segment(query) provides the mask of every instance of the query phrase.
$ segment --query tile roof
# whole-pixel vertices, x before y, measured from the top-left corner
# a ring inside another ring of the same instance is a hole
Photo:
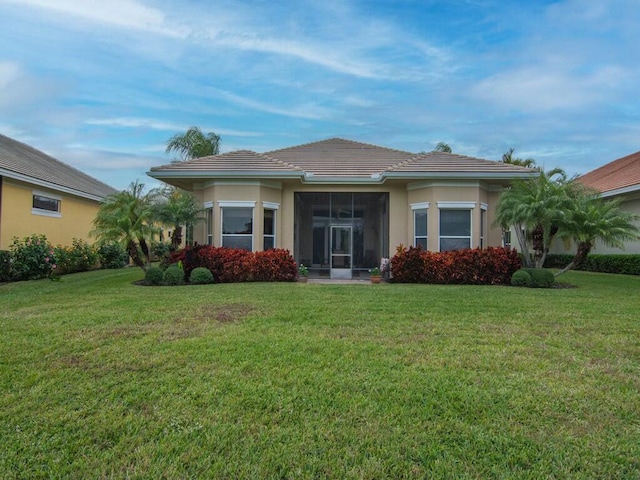
[[[0,134],[0,175],[19,179],[80,196],[98,200],[117,192],[114,188],[30,146]]]
[[[640,189],[640,151],[639,151],[606,164],[579,177],[578,181],[585,185],[596,189],[603,193],[606,192],[633,187]]]
[[[223,173],[229,176],[239,174],[259,176],[261,174],[286,174],[290,176],[305,177],[306,181],[335,179],[339,180],[378,179],[386,176],[399,178],[419,175],[426,177],[430,175],[439,176],[446,174],[453,176],[465,175],[514,177],[534,175],[536,170],[462,155],[435,152],[419,154],[338,138],[330,139],[271,151],[261,154],[245,150],[207,157],[151,168],[150,175],[156,178],[171,178],[172,174],[182,177],[191,175],[200,177],[215,176]]]

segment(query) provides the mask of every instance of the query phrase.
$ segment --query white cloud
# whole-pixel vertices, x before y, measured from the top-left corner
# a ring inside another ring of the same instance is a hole
[[[140,128],[171,132],[184,132],[193,125],[180,124],[175,122],[167,122],[160,120],[143,118],[129,117],[115,117],[113,118],[95,118],[84,121],[85,125],[131,128]],[[212,131],[220,135],[239,136],[259,136],[263,133],[203,126],[198,128],[206,132]]]

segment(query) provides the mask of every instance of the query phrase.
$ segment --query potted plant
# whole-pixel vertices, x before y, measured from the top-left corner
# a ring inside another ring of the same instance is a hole
[[[379,268],[377,267],[373,267],[373,268],[369,270],[371,283],[372,283],[376,284],[381,282],[381,272]]]
[[[298,268],[298,280],[299,282],[306,283],[308,278],[308,273],[309,273],[308,269],[304,264],[300,264]]]

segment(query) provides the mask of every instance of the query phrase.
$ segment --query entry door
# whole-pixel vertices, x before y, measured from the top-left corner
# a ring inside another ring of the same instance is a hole
[[[352,226],[331,226],[331,278],[340,279],[352,279]]]

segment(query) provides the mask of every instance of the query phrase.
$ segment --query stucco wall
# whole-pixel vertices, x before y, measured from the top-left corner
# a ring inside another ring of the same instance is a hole
[[[92,223],[99,206],[98,202],[73,196],[68,194],[13,180],[4,177],[2,188],[2,199],[0,203],[0,249],[8,249],[12,242],[14,237],[22,238],[35,234],[44,234],[52,245],[71,245],[73,238],[83,239],[91,243],[96,240],[88,236],[93,227]],[[45,216],[32,213],[33,195],[35,191],[56,198],[60,198],[60,217]]]

